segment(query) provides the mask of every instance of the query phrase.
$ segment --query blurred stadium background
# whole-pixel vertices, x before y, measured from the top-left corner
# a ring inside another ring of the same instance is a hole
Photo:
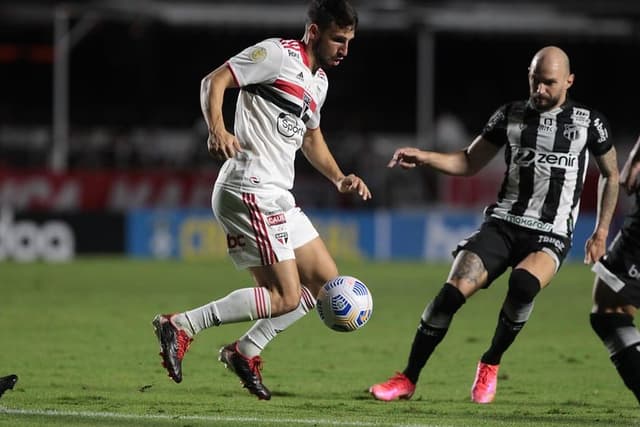
[[[0,3],[0,259],[36,260],[66,260],[84,254],[121,254],[134,257],[201,259],[225,257],[224,237],[213,223],[209,207],[210,190],[220,165],[205,153],[206,130],[199,108],[199,86],[201,78],[238,51],[266,37],[302,37],[306,1],[74,1],[62,2],[25,0]],[[364,176],[375,197],[367,204],[340,195],[300,157],[294,191],[299,204],[311,213],[335,256],[344,258],[445,260],[456,241],[470,233],[480,223],[482,207],[493,200],[504,170],[501,157],[477,177],[463,179],[440,176],[425,171],[406,172],[384,168],[393,149],[406,144],[451,151],[467,145],[501,103],[527,97],[527,67],[533,54],[542,46],[554,43],[569,52],[577,79],[570,96],[602,111],[610,120],[621,159],[626,155],[637,134],[637,98],[640,91],[640,3],[621,0],[538,1],[354,0],[362,21],[346,62],[329,74],[331,88],[323,112],[322,128],[342,169]],[[583,242],[591,230],[595,213],[595,170],[591,166],[572,258],[581,259]],[[225,112],[228,126],[232,126],[234,92],[230,93]],[[620,211],[629,203],[621,196]]]

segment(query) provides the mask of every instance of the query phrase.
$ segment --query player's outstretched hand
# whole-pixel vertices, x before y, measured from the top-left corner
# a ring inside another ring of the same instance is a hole
[[[220,134],[210,134],[208,138],[207,145],[208,150],[211,156],[219,160],[226,160],[235,156],[237,153],[243,151],[238,141],[234,135],[226,131],[225,131]]]
[[[356,193],[364,200],[371,199],[372,196],[370,191],[367,186],[362,179],[357,176],[353,174],[349,174],[343,178],[337,183],[338,191],[341,193]]]
[[[590,264],[594,263],[600,259],[604,254],[606,250],[606,236],[602,236],[595,233],[586,241],[585,247],[585,253],[584,264]]]
[[[397,165],[405,169],[410,169],[415,167],[424,163],[424,158],[427,153],[417,148],[411,147],[404,147],[396,150],[393,155],[391,159],[387,165],[387,167],[392,168]]]

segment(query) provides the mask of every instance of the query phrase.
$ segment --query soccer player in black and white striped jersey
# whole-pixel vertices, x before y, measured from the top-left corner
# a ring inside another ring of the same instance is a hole
[[[490,119],[480,135],[465,149],[457,152],[441,153],[407,147],[396,150],[388,166],[410,169],[420,166],[429,167],[446,174],[469,176],[479,171],[504,147],[506,173],[496,201],[485,210],[485,221],[477,232],[459,244],[449,276],[437,296],[427,306],[422,315],[405,370],[385,382],[371,386],[370,391],[379,401],[411,397],[422,369],[430,356],[446,334],[454,314],[476,291],[487,287],[510,267],[509,288],[498,318],[498,323],[490,347],[480,358],[471,392],[472,402],[488,403],[494,400],[497,384],[497,374],[502,356],[512,343],[532,312],[534,299],[540,290],[550,283],[570,248],[590,152],[594,157],[600,171],[597,224],[593,233],[586,243],[585,263],[597,260],[604,254],[609,227],[617,199],[618,187],[618,173],[616,155],[607,121],[601,113],[568,98],[567,92],[574,82],[567,54],[557,46],[547,46],[536,53],[531,62],[528,75],[530,95],[527,100],[508,103],[498,109]]]
[[[620,174],[620,183],[629,195],[635,195],[635,208],[628,215],[622,227],[602,258],[592,267],[596,275],[593,294],[594,303],[590,319],[593,329],[603,342],[609,353],[612,362],[626,385],[640,402],[640,333],[634,324],[633,319],[640,304],[640,138],[638,138]]]

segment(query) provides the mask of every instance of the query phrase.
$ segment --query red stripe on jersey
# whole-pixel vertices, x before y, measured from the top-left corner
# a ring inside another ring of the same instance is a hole
[[[300,52],[303,62],[306,66],[310,68],[310,64],[308,55],[306,49],[306,45],[303,41],[299,41],[299,46]]]
[[[283,47],[292,49],[300,51],[300,42],[299,40],[289,39],[280,39],[280,42]]]
[[[300,53],[303,62],[306,66],[310,68],[310,64],[308,55],[306,51],[306,45],[302,40],[281,39],[280,41],[281,45],[285,48],[294,50]]]
[[[238,87],[240,87],[240,84],[238,79],[229,61],[228,60],[225,64],[230,71],[235,82]]]
[[[296,97],[296,98],[303,99],[304,93],[305,91],[303,87],[287,81],[280,79],[276,79],[273,84],[274,87]]]
[[[280,79],[276,79],[273,84],[274,87],[299,99],[304,101],[304,96],[306,92],[303,87],[291,82],[284,80]],[[309,107],[312,112],[315,112],[317,108],[317,104],[313,98],[307,92],[307,96],[311,101]]]

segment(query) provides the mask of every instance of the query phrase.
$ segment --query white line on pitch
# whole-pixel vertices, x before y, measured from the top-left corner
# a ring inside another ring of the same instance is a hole
[[[71,417],[92,418],[146,420],[191,420],[221,422],[232,422],[255,423],[260,424],[271,423],[309,425],[342,426],[366,427],[373,426],[388,426],[405,427],[409,426],[405,424],[390,424],[369,422],[351,421],[339,421],[324,419],[285,419],[283,418],[271,419],[260,417],[228,417],[222,416],[188,415],[146,414],[132,414],[109,412],[73,411],[42,410],[30,409],[17,409],[5,408],[0,406],[0,414],[19,415],[31,415],[53,417]],[[446,427],[443,425],[419,425],[411,424],[411,427]]]

